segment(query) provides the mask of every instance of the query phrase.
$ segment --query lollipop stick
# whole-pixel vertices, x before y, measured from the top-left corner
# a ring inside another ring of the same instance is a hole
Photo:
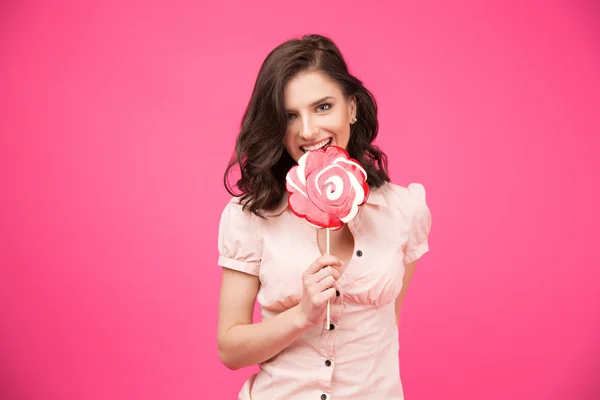
[[[330,254],[330,230],[328,227],[326,230],[326,254]],[[327,306],[327,317],[326,326],[329,331],[330,329],[330,302],[328,299]]]

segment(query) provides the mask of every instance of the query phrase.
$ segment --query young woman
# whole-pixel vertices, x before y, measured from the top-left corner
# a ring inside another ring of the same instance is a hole
[[[238,399],[269,400],[313,400],[404,399],[399,370],[397,326],[400,308],[418,259],[427,252],[431,218],[422,184],[414,183],[404,187],[389,182],[386,155],[372,144],[378,133],[377,108],[374,98],[359,79],[351,75],[339,49],[328,37],[309,35],[282,43],[268,55],[259,72],[236,144],[236,153],[225,174],[226,187],[233,197],[222,213],[219,230],[219,265],[223,267],[218,328],[218,343],[221,360],[231,370],[258,364],[261,369],[245,382]],[[315,228],[288,209],[285,178],[288,171],[305,152],[329,145],[341,146],[367,171],[370,195],[354,219],[330,236],[331,255],[325,255],[325,230]],[[241,177],[237,182],[238,195],[228,184],[229,173],[235,165],[241,169]],[[253,324],[252,315],[256,299],[260,305],[262,321]],[[331,325],[325,326],[327,301],[330,301]]]

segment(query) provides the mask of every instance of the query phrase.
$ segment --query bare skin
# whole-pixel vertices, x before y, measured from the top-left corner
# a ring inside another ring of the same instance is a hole
[[[336,231],[330,231],[330,253],[335,255],[344,262],[344,267],[340,268],[342,273],[345,269],[345,266],[349,263],[354,251],[354,239],[352,233],[346,224],[342,228]],[[326,235],[327,233],[325,229],[319,229],[317,232],[317,241],[321,254],[326,254]]]
[[[354,239],[348,227],[344,227],[338,231],[331,231],[330,252],[338,257],[328,255],[320,257],[307,267],[302,277],[303,293],[299,303],[268,320],[256,323],[252,321],[254,306],[260,283],[258,277],[223,267],[217,337],[220,357],[224,365],[233,370],[265,362],[275,356],[313,326],[322,323],[325,316],[327,301],[336,298],[337,282],[350,260],[354,251]],[[307,151],[323,145],[336,145],[346,149],[350,135],[350,125],[355,123],[357,106],[355,98],[346,98],[337,84],[322,73],[311,72],[300,74],[289,82],[284,90],[284,99],[288,124],[282,144],[296,162]],[[414,263],[406,266],[402,290],[396,301],[396,318],[398,322],[400,308],[414,270]],[[321,253],[325,255],[326,243],[325,230],[318,230],[317,239]]]
[[[302,278],[303,282],[302,298],[298,304],[268,320],[252,324],[252,315],[259,284],[258,277],[233,270],[223,268],[217,338],[220,357],[224,365],[233,370],[261,363],[273,357],[312,327],[322,322],[325,315],[327,302],[336,297],[337,281],[340,276],[341,261],[332,255],[320,257],[304,271]]]
[[[330,231],[330,253],[338,256],[346,265],[340,268],[340,272],[343,273],[354,252],[354,238],[347,225],[345,225],[339,231]],[[399,325],[400,313],[401,307],[413,276],[417,261],[405,265],[405,269],[403,279],[403,285],[400,293],[395,300],[396,321]],[[317,230],[317,241],[322,254],[326,253],[326,230]]]
[[[300,303],[268,320],[256,323],[251,321],[256,297],[260,283],[258,277],[223,267],[217,339],[221,361],[230,369],[235,370],[264,362],[275,356],[309,329],[322,322],[325,315],[327,301],[336,298],[337,281],[345,269],[347,263],[331,255],[327,255],[319,257],[303,274],[303,294]],[[341,229],[330,234],[330,249],[347,261],[351,258],[354,247],[354,240],[349,230]],[[416,265],[415,262],[405,266],[402,290],[396,300],[396,320],[399,321],[400,309]],[[318,234],[318,242],[321,249],[325,248],[325,232]]]

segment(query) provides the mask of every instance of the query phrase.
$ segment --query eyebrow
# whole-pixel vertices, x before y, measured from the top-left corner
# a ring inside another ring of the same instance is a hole
[[[311,107],[316,105],[322,102],[330,99],[334,99],[335,98],[331,96],[327,96],[325,97],[324,97],[315,101],[310,104]],[[286,112],[291,110],[286,109]]]

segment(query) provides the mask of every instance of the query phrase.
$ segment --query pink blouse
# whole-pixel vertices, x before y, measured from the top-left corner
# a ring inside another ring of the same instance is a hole
[[[341,287],[341,295],[330,302],[332,330],[327,330],[324,323],[311,329],[273,358],[259,365],[260,370],[246,381],[239,394],[239,400],[374,400],[403,400],[403,390],[400,377],[398,332],[395,316],[395,300],[401,290],[405,264],[415,261],[428,251],[428,236],[431,226],[431,215],[426,202],[426,192],[422,184],[412,182],[408,187],[386,184],[372,191],[356,217],[348,225],[355,238],[355,252],[338,282]],[[235,197],[226,205],[221,218],[218,243],[220,266],[259,276],[260,286],[257,296],[263,320],[267,320],[298,303],[302,292],[302,273],[321,254],[318,246],[316,229],[292,213],[285,197],[279,207],[264,219],[243,211]]]

